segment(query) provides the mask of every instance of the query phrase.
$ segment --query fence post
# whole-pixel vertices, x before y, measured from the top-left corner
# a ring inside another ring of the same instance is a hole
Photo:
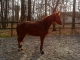
[[[11,38],[13,35],[13,20],[11,23]]]
[[[61,35],[61,27],[59,25],[59,35]]]

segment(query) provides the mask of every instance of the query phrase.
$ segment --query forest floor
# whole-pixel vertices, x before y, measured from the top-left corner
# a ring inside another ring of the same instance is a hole
[[[0,60],[80,60],[80,34],[70,35],[59,35],[55,36],[52,34],[53,35],[48,35],[45,37],[44,44],[44,49],[43,49],[45,53],[44,55],[41,55],[39,50],[40,46],[40,38],[38,37],[33,36],[29,36],[25,37],[24,41],[26,42],[23,44],[23,46],[24,50],[20,52],[18,52],[18,49],[17,44],[18,46],[17,42],[17,38],[16,37],[6,38],[0,38]]]

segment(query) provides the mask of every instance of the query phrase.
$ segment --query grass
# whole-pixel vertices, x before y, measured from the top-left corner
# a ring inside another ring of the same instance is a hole
[[[11,37],[11,30],[7,29],[1,29],[0,32],[0,38],[2,38]]]
[[[4,35],[0,35],[0,38],[9,38],[11,36]]]

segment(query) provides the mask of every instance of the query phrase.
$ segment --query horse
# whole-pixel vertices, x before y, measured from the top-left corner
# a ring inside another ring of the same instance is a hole
[[[44,54],[43,47],[44,39],[45,37],[48,33],[49,27],[50,27],[52,23],[56,22],[57,24],[62,25],[62,22],[60,18],[60,12],[56,12],[44,18],[43,19],[36,22],[25,21],[18,24],[17,27],[16,32],[17,30],[18,39],[17,37],[18,43],[18,49],[19,47],[18,51],[21,51],[22,49],[22,48],[21,42],[25,41],[23,40],[27,33],[28,34],[34,36],[39,36],[40,38],[40,53],[43,54]]]

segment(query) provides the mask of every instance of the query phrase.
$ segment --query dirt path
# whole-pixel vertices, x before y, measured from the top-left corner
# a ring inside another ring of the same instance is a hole
[[[40,54],[39,49],[40,44],[39,37],[29,36],[24,39],[25,41],[25,43],[23,47],[25,50],[24,50],[20,52],[17,51],[17,39],[15,38],[0,38],[0,60],[80,60],[80,37],[79,39],[80,35],[72,35],[74,36],[68,35],[70,36],[66,35],[65,36],[63,35],[60,36],[46,36],[44,43],[44,50],[45,54],[43,55]]]

